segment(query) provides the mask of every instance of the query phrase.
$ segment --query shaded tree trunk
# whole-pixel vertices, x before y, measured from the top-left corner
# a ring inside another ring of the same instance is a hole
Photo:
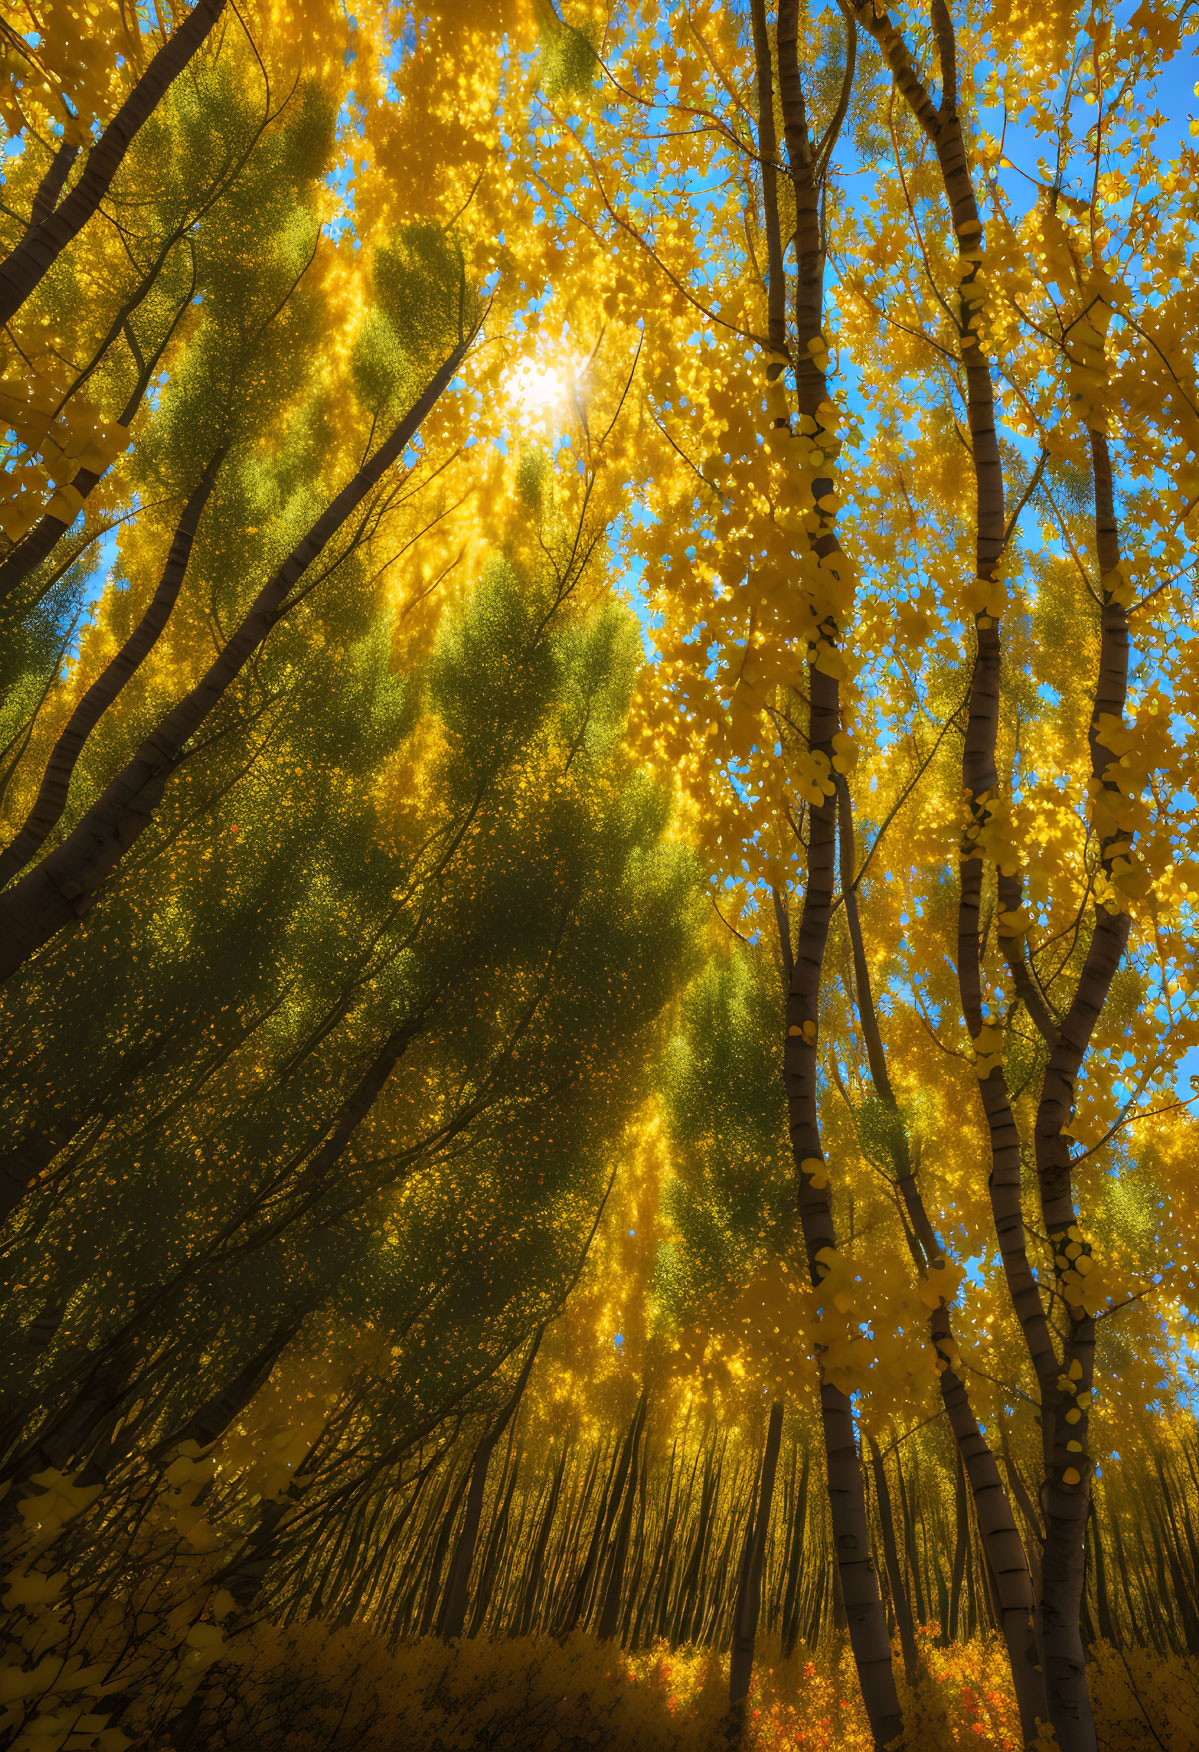
[[[462,1636],[469,1596],[469,1580],[477,1541],[488,1467],[494,1448],[519,1406],[544,1330],[543,1326],[536,1334],[513,1392],[496,1420],[478,1444],[472,1464],[463,1521],[453,1553],[436,1628],[438,1636],[446,1642]]]
[[[885,1560],[896,1622],[899,1633],[906,1677],[910,1685],[915,1685],[918,1669],[918,1660],[911,1608],[899,1561],[891,1499],[884,1458],[874,1437],[868,1434],[867,1439],[869,1447],[881,1528]]]
[[[21,584],[47,558],[72,522],[45,513],[0,561],[0,607]],[[134,386],[116,422],[128,429],[143,399],[163,355],[190,304],[190,292],[178,306],[158,345],[147,358],[141,358]],[[105,473],[81,467],[75,474],[70,484],[82,501],[87,499]],[[75,555],[53,573],[32,602],[22,605],[28,612],[57,581],[82,550],[77,548]]]
[[[150,61],[127,98],[89,152],[82,173],[71,192],[28,229],[21,241],[0,265],[0,325],[8,323],[105,198],[132,141],[172,84],[199,51],[222,14],[225,0],[200,0]]]
[[[91,732],[151,652],[165,628],[183,584],[202,512],[212,491],[223,454],[219,453],[208,465],[180,517],[157,590],[137,626],[77,704],[50,754],[39,791],[21,828],[0,856],[0,887],[6,886],[33,858],[65,812],[73,771]]]
[[[616,1634],[620,1621],[623,1584],[638,1476],[637,1452],[645,1421],[647,1394],[643,1389],[634,1422],[630,1466],[608,1572],[606,1589],[597,1632],[600,1641],[608,1641]]]
[[[791,1145],[798,1175],[798,1206],[810,1279],[818,1295],[837,1244],[818,1110],[820,993],[832,905],[836,857],[836,792],[832,785],[822,801],[809,808],[808,876],[795,950],[786,942],[782,961],[790,970],[785,1014],[784,1077]],[[850,1398],[829,1379],[817,1354],[827,1480],[837,1566],[853,1654],[874,1742],[881,1749],[903,1732],[903,1721],[894,1679],[886,1617],[870,1550],[862,1468]],[[779,90],[796,212],[795,369],[798,408],[810,424],[813,445],[820,445],[830,402],[828,380],[816,361],[823,311],[824,257],[816,182],[798,56],[799,0],[780,0],[778,23]],[[840,691],[826,658],[834,656],[839,636],[836,613],[814,602],[819,634],[808,664],[809,752],[821,772],[834,773],[834,738],[840,731]],[[847,568],[835,530],[836,481],[821,471],[809,482],[816,518],[808,536],[813,556],[834,584]]]
[[[594,1584],[602,1552],[617,1512],[627,1478],[635,1437],[640,1425],[644,1391],[633,1420],[617,1455],[613,1455],[613,1466],[605,1493],[598,1510],[582,1571],[576,1579],[566,1613],[555,1629],[555,1634],[562,1638],[569,1635],[586,1616],[590,1606]]]
[[[784,1657],[789,1657],[793,1651],[799,1634],[800,1610],[800,1590],[803,1577],[806,1534],[806,1517],[810,1462],[810,1457],[805,1447],[793,1511],[787,1578],[782,1617],[782,1648]]]
[[[567,1450],[565,1445],[554,1473],[549,1495],[539,1523],[538,1531],[528,1567],[525,1586],[515,1632],[516,1636],[526,1636],[531,1632],[542,1580],[542,1569],[559,1498],[566,1464]]]
[[[730,1705],[736,1716],[742,1718],[751,1683],[754,1651],[760,1608],[763,1566],[773,1498],[784,1411],[783,1402],[777,1401],[772,1405],[758,1483],[756,1504],[747,1523],[739,1571],[733,1618],[730,1666]]]
[[[79,147],[63,140],[55,152],[40,183],[31,207],[30,228],[40,225],[53,214],[79,153]]]
[[[192,740],[238,674],[287,609],[290,594],[307,569],[415,437],[423,421],[449,385],[473,336],[467,336],[458,344],[393,432],[343,489],[258,594],[241,623],[200,682],[165,716],[65,839],[0,897],[0,981],[6,980],[65,925],[88,912],[101,885],[152,821],[166,784]]]

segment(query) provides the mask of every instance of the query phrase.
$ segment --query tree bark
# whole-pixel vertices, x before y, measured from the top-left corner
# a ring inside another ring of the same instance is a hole
[[[681,1577],[670,1636],[672,1643],[678,1645],[687,1643],[691,1638],[706,1547],[710,1536],[711,1522],[719,1477],[719,1463],[714,1463],[710,1450],[705,1455],[696,1533],[686,1566]]]
[[[760,1610],[763,1565],[772,1506],[784,1411],[783,1401],[775,1401],[771,1409],[758,1484],[757,1501],[746,1528],[734,1609],[730,1663],[730,1706],[736,1720],[742,1719],[752,1677],[754,1650]]]
[[[1039,1720],[1048,1719],[1048,1707],[1036,1632],[1035,1597],[1030,1566],[993,1453],[981,1431],[961,1372],[948,1303],[942,1296],[929,1314],[929,1335],[936,1359],[942,1399],[956,1445],[960,1477],[969,1483],[986,1562],[997,1593],[1000,1626],[1008,1652],[1026,1745],[1037,1742]],[[857,1008],[872,1084],[891,1117],[891,1152],[897,1184],[908,1218],[908,1242],[916,1268],[922,1272],[945,1265],[945,1255],[920,1194],[906,1122],[891,1084],[866,955],[854,877],[854,843],[850,793],[846,778],[838,779],[840,831],[840,878],[853,964]],[[951,1634],[956,1634],[957,1595],[951,1591],[950,1612]],[[961,1588],[956,1557],[953,1580]]]
[[[463,1521],[448,1571],[436,1633],[443,1641],[453,1641],[462,1635],[469,1597],[469,1580],[476,1547],[489,1463],[496,1444],[518,1408],[541,1341],[544,1326],[536,1334],[513,1392],[497,1419],[479,1442],[473,1459]]]
[[[811,1282],[817,1293],[827,1270],[825,1254],[836,1251],[836,1237],[818,1114],[818,1039],[821,984],[832,902],[836,856],[836,791],[830,783],[828,795],[809,809],[808,876],[786,1003],[784,1071],[790,1138],[798,1176],[798,1206]],[[863,1475],[850,1398],[829,1380],[817,1355],[828,1487],[839,1578],[854,1658],[875,1745],[881,1749],[903,1732],[885,1613],[870,1550]],[[826,377],[810,345],[821,338],[824,259],[818,201],[798,57],[798,0],[781,0],[778,21],[779,89],[796,213],[795,368],[798,407],[814,426],[813,444],[835,443],[825,426],[830,398]],[[839,633],[836,614],[813,593],[815,645],[808,665],[809,751],[831,776],[840,717],[839,685],[832,672]],[[809,537],[811,553],[832,584],[840,582],[846,564],[835,529],[835,480],[821,471],[810,483],[816,520]]]
[[[303,1317],[303,1313],[283,1324],[261,1349],[250,1358],[240,1371],[155,1446],[150,1458],[161,1459],[184,1443],[193,1442],[203,1450],[216,1442],[251,1402],[267,1381],[280,1357],[299,1329]]]
[[[467,1634],[472,1638],[480,1633],[491,1602],[501,1553],[506,1537],[511,1504],[520,1467],[519,1458],[509,1468],[506,1483],[501,1479],[502,1498],[488,1535]]]
[[[529,1563],[515,1634],[521,1638],[531,1633],[543,1576],[544,1560],[558,1503],[566,1464],[567,1450],[565,1445],[555,1470],[548,1498],[539,1523],[537,1535]]]
[[[79,701],[50,754],[39,791],[22,826],[0,856],[0,888],[6,886],[31,861],[65,812],[73,770],[93,729],[149,655],[164,630],[182,588],[200,519],[213,487],[224,453],[220,453],[210,461],[179,519],[157,590],[136,628]]]
[[[911,1607],[899,1560],[891,1498],[884,1458],[873,1435],[868,1434],[867,1438],[870,1454],[883,1541],[884,1556],[904,1662],[905,1676],[910,1686],[915,1686],[919,1665]]]
[[[644,1389],[633,1420],[618,1452],[614,1454],[609,1479],[598,1509],[582,1570],[575,1581],[566,1613],[555,1629],[555,1634],[562,1639],[572,1632],[589,1611],[601,1555],[621,1501],[632,1457],[633,1448],[643,1415]]]
[[[73,523],[45,513],[33,526],[0,560],[0,607],[18,587],[48,556]],[[143,359],[132,391],[116,422],[127,429],[137,412],[165,351],[190,304],[190,295],[179,305],[158,346],[147,359]],[[70,483],[83,501],[88,498],[106,471],[97,472],[87,468],[79,468]],[[60,566],[42,586],[33,602],[22,605],[28,613],[58,581],[86,546],[86,541],[70,559]]]
[[[1010,1293],[1040,1386],[1046,1473],[1041,1627],[1048,1709],[1063,1752],[1095,1752],[1096,1740],[1088,1693],[1080,1623],[1084,1576],[1089,1474],[1082,1460],[1086,1434],[1069,1432],[1077,1447],[1068,1453],[1059,1423],[1067,1411],[1078,1417],[1077,1393],[1089,1404],[1094,1348],[1093,1322],[1068,1307],[1070,1328],[1059,1365],[1038,1286],[1028,1264],[1020,1199],[1020,1144],[1001,1063],[993,1063],[980,1078],[980,1092],[992,1143],[991,1193],[996,1232]],[[942,73],[942,102],[936,106],[918,76],[899,31],[871,0],[852,0],[856,13],[878,43],[900,92],[937,153],[962,265],[958,326],[976,479],[977,578],[990,585],[1007,533],[991,370],[977,336],[979,302],[973,291],[983,259],[983,235],[957,103],[955,30],[945,0],[932,0],[932,24]],[[980,847],[997,795],[996,747],[1000,698],[999,604],[991,603],[975,615],[976,648],[962,770],[970,817],[960,850],[958,967],[963,1013],[973,1039],[984,1030],[980,920],[984,864]],[[1073,1006],[1052,1046],[1034,1133],[1043,1217],[1056,1257],[1066,1265],[1065,1242],[1076,1225],[1062,1125],[1073,1104],[1073,1084],[1127,937],[1127,914],[1101,909]],[[1126,667],[1126,616],[1109,595],[1104,605],[1098,700],[1109,695],[1123,707],[1120,658]],[[1119,556],[1111,504],[1101,505],[1100,458],[1092,438],[1101,575],[1114,571]],[[1091,730],[1094,780],[1102,788],[1107,758]],[[1059,1374],[1077,1364],[1082,1373],[1068,1396],[1057,1385]]]
[[[958,322],[960,353],[966,376],[969,429],[976,477],[976,578],[989,586],[1005,540],[1004,484],[990,365],[977,339],[973,292],[982,260],[983,233],[957,107],[953,27],[942,0],[934,0],[934,22],[945,88],[938,107],[916,73],[904,41],[885,11],[875,9],[874,0],[852,0],[857,16],[879,46],[896,85],[936,152],[949,204],[962,267]],[[1001,648],[998,616],[982,611],[975,614],[975,650],[962,769],[970,814],[959,859],[958,973],[963,1015],[973,1039],[983,1028],[980,919],[984,868],[978,845],[991,813],[998,785],[995,756],[1000,704]],[[1028,1260],[1020,1194],[1020,1141],[1001,1064],[978,1083],[991,1146],[990,1194],[997,1241],[1011,1297],[1043,1394],[1057,1375],[1058,1365],[1040,1291]]]
[[[786,1585],[782,1616],[782,1651],[785,1659],[793,1653],[799,1631],[800,1613],[800,1590],[803,1577],[806,1534],[806,1516],[810,1463],[810,1455],[805,1447],[793,1509],[792,1524],[792,1540],[789,1554]]]
[[[222,14],[225,0],[199,0],[180,26],[154,55],[127,98],[89,152],[82,172],[72,191],[26,232],[20,243],[0,265],[0,326],[9,322],[105,198],[132,141],[178,75],[190,64]]]
[[[624,1578],[638,1475],[638,1446],[643,1431],[648,1397],[643,1388],[634,1425],[631,1458],[617,1530],[609,1564],[604,1599],[597,1631],[600,1642],[611,1640],[619,1628]]]
[[[58,146],[40,182],[31,207],[30,228],[40,225],[53,214],[79,153],[79,147],[63,140]]]
[[[88,911],[99,888],[151,822],[167,782],[191,741],[251,656],[286,611],[288,597],[309,566],[409,444],[455,374],[472,336],[456,346],[412,407],[369,461],[365,462],[260,591],[242,621],[200,682],[167,714],[61,844],[55,848],[0,897],[0,982],[5,981],[64,926]]]
[[[1090,1511],[1091,1463],[1086,1447],[1094,1373],[1095,1319],[1078,1300],[1078,1286],[1090,1265],[1090,1245],[1078,1228],[1072,1177],[1071,1141],[1066,1128],[1073,1114],[1077,1079],[1127,944],[1131,921],[1124,904],[1112,897],[1096,905],[1094,929],[1074,996],[1046,1066],[1033,1133],[1043,1222],[1053,1250],[1057,1287],[1068,1322],[1061,1371],[1042,1398],[1049,1450],[1042,1496],[1046,1531],[1043,1561],[1042,1633],[1052,1721],[1064,1752],[1094,1752],[1096,1737],[1089,1696],[1080,1620],[1085,1588],[1086,1527]],[[1101,719],[1122,720],[1126,701],[1129,654],[1128,618],[1113,577],[1121,563],[1110,459],[1105,434],[1091,430],[1096,544],[1103,594],[1100,624],[1100,651],[1090,732],[1093,799],[1098,806],[1108,793],[1119,809],[1121,794],[1112,774],[1118,758],[1102,741]],[[1119,825],[1113,832],[1100,821],[1100,856],[1106,878],[1115,880],[1117,860],[1130,844]]]

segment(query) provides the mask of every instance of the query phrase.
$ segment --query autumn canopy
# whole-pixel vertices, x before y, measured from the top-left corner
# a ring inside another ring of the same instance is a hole
[[[5,1],[0,13],[0,816],[0,1748],[18,1752],[445,1749],[1192,1752],[1199,1746],[1199,1131],[1199,615],[1198,128],[1191,82],[1198,13],[1179,0],[416,0]]]

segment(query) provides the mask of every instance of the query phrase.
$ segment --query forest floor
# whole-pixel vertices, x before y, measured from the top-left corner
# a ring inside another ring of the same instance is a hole
[[[263,1626],[206,1709],[203,1745],[219,1752],[545,1752],[728,1752],[727,1657],[690,1649],[629,1654],[580,1634],[562,1645],[546,1636],[498,1641],[477,1637],[449,1647],[433,1639],[392,1652],[360,1631],[311,1624],[284,1630]],[[769,1644],[761,1648],[741,1745],[748,1752],[868,1752],[869,1738],[848,1649],[798,1650],[785,1661]],[[915,1692],[904,1691],[908,1752],[1019,1752],[1017,1721],[1001,1645],[994,1638],[940,1648],[930,1634],[921,1639],[923,1678]],[[1102,1752],[1193,1752],[1199,1747],[1199,1661],[1101,1645],[1092,1650],[1092,1691]]]

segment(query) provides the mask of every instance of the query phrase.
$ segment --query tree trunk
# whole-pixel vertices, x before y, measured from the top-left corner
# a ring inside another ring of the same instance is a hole
[[[12,593],[47,557],[75,520],[57,518],[46,513],[32,527],[0,560],[0,605],[4,604]],[[150,355],[142,360],[133,389],[116,422],[126,428],[130,426],[172,337],[190,304],[190,294],[178,306],[159,344]],[[83,501],[87,499],[105,473],[81,467],[75,474],[70,484]],[[32,603],[22,605],[28,613],[84,550],[80,549],[46,581]]]
[[[911,1608],[899,1561],[891,1499],[884,1458],[874,1437],[868,1434],[867,1439],[869,1447],[883,1541],[884,1555],[904,1661],[905,1673],[909,1685],[914,1686],[918,1675],[918,1659]]]
[[[710,1536],[711,1524],[719,1478],[719,1463],[713,1461],[711,1453],[706,1453],[698,1519],[693,1546],[680,1582],[671,1639],[675,1645],[682,1645],[691,1640],[707,1544]]]
[[[64,1408],[48,1420],[34,1440],[11,1457],[0,1471],[0,1484],[6,1487],[0,1497],[0,1537],[12,1525],[22,1492],[36,1475],[50,1468],[72,1477],[86,1463],[134,1397],[137,1351],[130,1341],[108,1349],[97,1360]]]
[[[150,1455],[152,1459],[163,1459],[174,1449],[189,1441],[204,1449],[216,1442],[251,1402],[269,1378],[280,1357],[299,1329],[303,1318],[302,1313],[284,1324],[229,1382],[203,1402],[199,1408],[158,1443]]]
[[[600,1642],[611,1640],[619,1628],[623,1583],[638,1476],[637,1451],[645,1420],[647,1397],[643,1389],[634,1423],[630,1465],[624,1489],[624,1497],[608,1570],[607,1583],[597,1632]]]
[[[0,265],[0,326],[8,323],[104,199],[137,132],[154,111],[175,78],[189,65],[221,16],[225,0],[199,0],[182,24],[156,52],[119,110],[89,152],[82,172],[72,191],[26,232],[20,243]]]
[[[543,1565],[560,1493],[568,1449],[564,1446],[554,1473],[549,1495],[540,1521],[536,1538],[526,1574],[526,1581],[514,1635],[522,1637],[531,1634],[539,1593],[543,1579]]]
[[[806,483],[816,514],[807,539],[819,580],[809,584],[817,638],[808,662],[809,750],[827,793],[809,809],[808,876],[794,956],[787,942],[782,960],[791,967],[785,1017],[784,1076],[791,1144],[798,1177],[798,1204],[810,1279],[818,1295],[837,1241],[818,1111],[820,993],[834,889],[836,825],[834,738],[841,730],[839,684],[834,677],[840,624],[846,612],[840,593],[852,593],[852,572],[841,552],[835,524],[837,483],[821,464]],[[881,1749],[904,1731],[895,1683],[886,1618],[870,1551],[863,1478],[850,1398],[826,1376],[818,1353],[822,1422],[836,1559],[852,1650],[875,1745]],[[824,370],[817,364],[823,309],[824,247],[798,54],[799,0],[780,0],[777,33],[779,90],[796,214],[796,257],[794,354],[797,404],[815,447],[826,435],[830,393]]]
[[[784,1411],[783,1403],[776,1400],[771,1409],[758,1485],[756,1506],[747,1524],[739,1572],[733,1619],[730,1664],[730,1706],[737,1718],[742,1720],[752,1677],[754,1650],[760,1610],[762,1573],[773,1498]]]
[[[73,770],[94,727],[151,652],[165,628],[183,584],[202,512],[209,498],[224,452],[211,460],[180,517],[157,590],[137,626],[77,704],[50,755],[39,791],[21,828],[0,856],[0,889],[7,885],[31,861],[65,812]]]
[[[0,983],[8,978],[70,921],[87,913],[99,888],[150,823],[168,780],[188,745],[251,656],[286,610],[288,597],[300,578],[417,434],[424,419],[451,382],[473,335],[457,345],[413,406],[368,462],[364,463],[261,590],[242,621],[202,679],[164,718],[64,840],[0,897]]]
[[[949,1596],[948,1621],[948,1638],[951,1643],[959,1640],[959,1629],[961,1594],[969,1545],[969,1538],[964,1471],[960,1453],[955,1453],[955,1544]]]
[[[648,1444],[643,1454],[638,1483],[637,1529],[633,1540],[634,1560],[633,1567],[627,1590],[626,1604],[621,1618],[620,1631],[622,1646],[628,1647],[633,1634],[634,1614],[636,1610],[639,1596],[643,1597],[642,1578],[644,1572],[648,1477]]]
[[[942,1399],[957,1449],[958,1477],[969,1484],[988,1577],[996,1591],[999,1624],[1007,1647],[1025,1740],[1030,1747],[1038,1739],[1038,1723],[1049,1715],[1036,1632],[1035,1599],[1029,1562],[993,1454],[974,1415],[953,1336],[949,1303],[940,1296],[929,1314],[929,1336],[936,1358]],[[908,1216],[908,1245],[920,1275],[945,1265],[944,1251],[928,1215],[916,1177],[906,1122],[889,1076],[880,1023],[874,1000],[855,887],[853,825],[848,781],[838,779],[841,887],[851,948],[858,1014],[874,1089],[891,1116],[890,1147],[897,1185]],[[950,1602],[950,1636],[957,1636],[957,1610],[961,1581],[956,1560]],[[977,1616],[972,1564],[966,1568],[969,1634]],[[961,1507],[959,1503],[959,1553],[961,1549]],[[968,1530],[965,1544],[968,1556],[972,1548]]]
[[[545,1329],[541,1327],[536,1334],[513,1392],[496,1421],[478,1444],[473,1460],[463,1520],[448,1573],[436,1633],[444,1641],[454,1640],[462,1635],[469,1595],[469,1580],[477,1540],[489,1462],[497,1442],[518,1408]]]
[[[489,1533],[467,1634],[473,1638],[481,1631],[492,1598],[500,1557],[506,1537],[512,1499],[520,1466],[519,1458],[509,1467],[507,1481],[502,1486],[502,1498]]]
[[[599,1562],[622,1496],[632,1453],[633,1444],[642,1414],[643,1390],[633,1421],[613,1462],[604,1496],[600,1503],[583,1567],[573,1586],[565,1615],[555,1627],[555,1633],[560,1639],[568,1636],[588,1613]]]
[[[782,1651],[785,1659],[792,1654],[798,1637],[800,1616],[800,1590],[803,1577],[805,1545],[807,1533],[806,1518],[808,1488],[810,1469],[810,1455],[805,1447],[792,1516],[792,1538],[788,1562],[788,1570],[782,1617]]]
[[[31,207],[30,228],[41,224],[53,214],[80,150],[78,146],[64,141],[59,144],[40,183]]]
[[[438,1602],[441,1592],[442,1566],[449,1548],[451,1536],[463,1495],[473,1474],[473,1465],[461,1478],[442,1517],[437,1540],[432,1554],[424,1604],[418,1623],[418,1635],[422,1638],[429,1634],[436,1620]]]

